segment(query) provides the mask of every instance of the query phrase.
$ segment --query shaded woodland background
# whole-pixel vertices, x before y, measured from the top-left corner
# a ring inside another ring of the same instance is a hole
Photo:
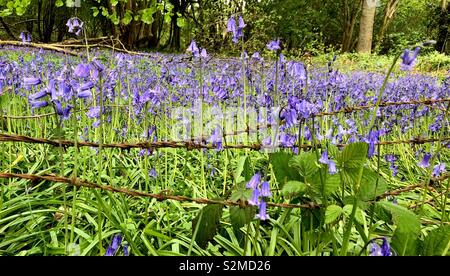
[[[255,0],[81,0],[79,8],[72,7],[77,0],[0,0],[0,40],[17,40],[21,32],[26,31],[32,34],[34,42],[56,42],[75,37],[68,33],[66,23],[69,18],[76,16],[85,22],[87,36],[91,38],[109,36],[118,37],[128,49],[177,52],[183,51],[193,38],[210,52],[229,54],[238,53],[244,46],[247,51],[262,51],[269,40],[281,38],[283,49],[287,52],[300,55],[305,53],[318,54],[334,51],[349,52],[369,52],[381,54],[388,54],[424,40],[433,39],[437,41],[436,50],[448,54],[450,50],[448,43],[450,6],[447,0]],[[242,15],[247,25],[244,30],[244,45],[234,46],[225,30],[228,18],[233,15]]]

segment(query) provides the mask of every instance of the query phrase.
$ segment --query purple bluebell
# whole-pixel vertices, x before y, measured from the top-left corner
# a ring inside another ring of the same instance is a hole
[[[117,252],[122,242],[122,236],[121,234],[118,234],[114,235],[112,242],[109,247],[108,247],[106,252],[104,256],[114,256]]]
[[[192,53],[192,54],[194,57],[198,57],[200,54],[199,48],[198,47],[195,41],[193,40],[192,40],[189,46],[186,51]]]
[[[417,164],[422,168],[428,168],[430,165],[430,159],[432,155],[430,153],[426,153],[423,155],[423,159]]]
[[[328,151],[326,150],[324,150],[321,155],[320,159],[319,160],[320,163],[324,164],[328,164],[329,162]]]
[[[24,43],[30,43],[32,41],[32,37],[30,33],[28,32],[21,32],[20,36],[19,37],[22,41]]]
[[[434,166],[432,174],[432,177],[438,177],[442,174],[446,172],[446,165],[445,163],[441,163]]]
[[[87,113],[86,112],[87,117],[92,119],[95,118],[99,118],[100,116],[100,107],[96,106],[98,107],[91,107]]]
[[[26,77],[23,79],[24,85],[33,86],[39,85],[41,83],[41,79],[40,78],[30,77]]]
[[[401,66],[401,70],[408,71],[410,71],[414,66],[416,62],[416,59],[421,49],[420,47],[416,47],[414,51],[412,52],[408,49],[405,50],[401,56],[402,61]]]
[[[74,75],[79,78],[87,78],[89,76],[90,72],[90,65],[81,63],[77,65],[74,71]]]
[[[33,109],[36,108],[40,108],[44,107],[48,105],[48,102],[46,101],[32,101],[34,102],[30,102],[30,104]]]
[[[261,181],[261,174],[259,172],[252,176],[252,177],[248,183],[246,184],[246,188],[256,189],[259,185]]]
[[[266,220],[270,218],[268,214],[266,209],[267,203],[262,199],[259,205],[259,214],[258,214],[255,216],[261,220]]]
[[[69,33],[73,33],[78,36],[81,34],[81,30],[83,29],[84,22],[83,22],[79,19],[75,17],[74,18],[70,18],[67,22],[66,25],[69,29]]]
[[[149,176],[155,179],[156,179],[157,175],[156,169],[155,168],[151,168],[153,169],[150,169],[148,175],[149,173]]]
[[[263,183],[262,181],[261,188],[261,196],[266,197],[271,197],[272,195],[270,190],[270,186],[269,182],[265,181]]]
[[[277,51],[281,49],[280,44],[280,40],[278,39],[276,40],[271,41],[267,44],[267,48],[271,51]]]
[[[249,199],[248,203],[253,206],[258,206],[260,202],[260,198],[261,194],[260,190],[258,188],[254,188],[252,192],[252,196],[250,200]]]

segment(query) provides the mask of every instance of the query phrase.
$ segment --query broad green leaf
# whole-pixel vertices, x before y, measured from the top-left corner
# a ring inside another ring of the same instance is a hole
[[[368,150],[368,144],[361,142],[355,142],[357,143],[352,143],[345,146],[342,152],[338,155],[337,159],[339,168],[345,169],[354,169],[359,168],[364,165],[367,158]]]
[[[209,241],[213,239],[217,232],[218,227],[219,227],[223,209],[223,206],[219,204],[212,204],[206,206],[200,210],[198,215],[192,222],[192,233],[194,233],[197,228],[197,234],[196,232],[195,240],[201,248],[206,248]]]
[[[252,189],[246,189],[245,187],[245,183],[244,185],[240,185],[244,187],[240,187],[231,194],[230,199],[231,200],[236,202],[240,200],[243,201],[247,201],[251,198],[252,194]]]
[[[355,220],[360,224],[364,224],[365,220],[365,215],[364,211],[357,207],[355,215]],[[350,217],[352,211],[353,205],[349,204],[343,207],[343,213],[348,217]]]
[[[302,182],[298,181],[288,181],[283,187],[281,191],[283,195],[293,197],[305,192],[306,188],[306,184]]]
[[[450,227],[448,224],[432,230],[426,237],[424,241],[421,255],[426,256],[440,256],[445,255],[450,256]]]
[[[294,168],[298,170],[300,175],[306,178],[311,178],[319,169],[318,165],[316,163],[316,157],[314,153],[312,152],[301,152],[300,154],[293,157],[291,159],[289,162],[289,166]]]
[[[364,168],[359,193],[359,198],[363,201],[367,201],[374,200],[378,196],[382,195],[388,188],[388,184],[382,177],[377,175],[377,173],[369,169]],[[378,178],[378,184],[376,183]]]
[[[280,185],[281,188],[287,181],[294,180],[301,180],[301,178],[299,174],[296,169],[288,166],[289,162],[293,155],[285,152],[277,152],[271,154],[271,163],[277,181]]]
[[[185,18],[181,17],[178,17],[177,20],[177,26],[181,28],[184,28],[186,26],[186,22]]]
[[[391,243],[392,247],[396,252],[399,256],[410,255],[416,255],[417,251],[417,245],[418,235],[420,231],[420,221],[418,216],[411,211],[402,206],[397,205],[387,201],[382,201],[375,204],[378,206],[389,212],[392,216],[392,220],[397,227],[394,232]]]
[[[253,175],[253,171],[251,167],[250,160],[247,156],[241,156],[238,161],[235,173],[235,180],[236,182],[245,181],[249,181]],[[242,181],[241,177],[242,175],[244,179]]]
[[[122,19],[122,22],[124,25],[128,25],[133,19],[133,17],[131,11],[127,10]]]
[[[339,206],[335,205],[329,205],[326,210],[325,213],[325,223],[328,224],[332,223],[333,222],[343,213],[343,209]]]
[[[55,3],[56,7],[62,7],[64,4],[65,3],[61,0],[57,0]]]
[[[230,220],[235,234],[241,241],[244,236],[244,235],[240,230],[240,228],[252,221],[255,216],[256,212],[256,208],[254,206],[250,206],[245,208],[241,208],[238,206],[234,206],[230,207]]]

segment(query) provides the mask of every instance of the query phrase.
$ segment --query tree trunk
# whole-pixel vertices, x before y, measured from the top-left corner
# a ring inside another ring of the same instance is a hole
[[[178,0],[173,1],[173,0],[171,2],[174,6],[173,10],[172,11],[173,14],[171,18],[171,27],[170,42],[169,46],[171,50],[178,51],[180,50],[181,46],[181,32],[180,28],[177,24],[178,18],[178,13],[182,11],[180,11],[181,6]]]
[[[363,0],[363,7],[362,14],[360,22],[360,27],[358,40],[357,49],[356,49],[358,53],[371,53],[372,48],[373,30],[375,17],[376,7],[376,0]]]
[[[39,38],[42,42],[43,38],[41,28],[41,21],[42,5],[42,0],[38,0],[38,4],[37,9],[38,9],[37,14],[37,29],[39,37]]]
[[[436,46],[436,50],[442,53],[445,51],[447,39],[448,39],[449,20],[450,10],[450,5],[448,5],[447,0],[441,0],[441,9],[439,23],[439,28],[437,41]]]
[[[397,10],[398,4],[400,0],[389,0],[386,6],[384,14],[383,19],[377,38],[377,42],[379,45],[382,41],[385,35],[386,31],[388,27],[392,21],[394,15]]]
[[[2,25],[5,31],[10,37],[11,39],[15,40],[16,38],[12,32],[11,31],[9,27],[3,19],[4,18],[0,17],[0,22]]]
[[[344,29],[342,43],[342,47],[341,51],[343,52],[347,52],[351,50],[353,43],[353,35],[357,17],[359,13],[361,10],[362,4],[362,0],[354,0],[351,8],[349,7],[348,0],[344,0],[343,11],[345,21],[344,22]]]
[[[52,35],[55,22],[56,14],[55,15],[56,10],[55,5],[56,0],[48,0],[50,1],[46,2],[44,15],[43,20],[43,42],[47,43],[51,41],[51,37]]]

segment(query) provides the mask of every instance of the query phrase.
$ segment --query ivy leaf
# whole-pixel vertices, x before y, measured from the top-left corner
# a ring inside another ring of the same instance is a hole
[[[61,0],[57,0],[55,3],[55,6],[58,7],[62,7],[64,4],[65,3]]]
[[[343,213],[343,209],[339,206],[335,205],[329,205],[326,210],[325,213],[325,223],[328,224],[332,223],[333,222]]]
[[[200,210],[198,215],[192,222],[192,230],[194,235],[196,228],[198,233],[196,233],[195,240],[200,247],[205,249],[209,241],[213,239],[217,232],[217,230],[220,224],[220,220],[222,215],[223,210],[223,206],[219,204],[211,204],[206,206]]]
[[[184,28],[186,26],[186,22],[185,18],[181,17],[177,17],[177,26],[181,28]]]

